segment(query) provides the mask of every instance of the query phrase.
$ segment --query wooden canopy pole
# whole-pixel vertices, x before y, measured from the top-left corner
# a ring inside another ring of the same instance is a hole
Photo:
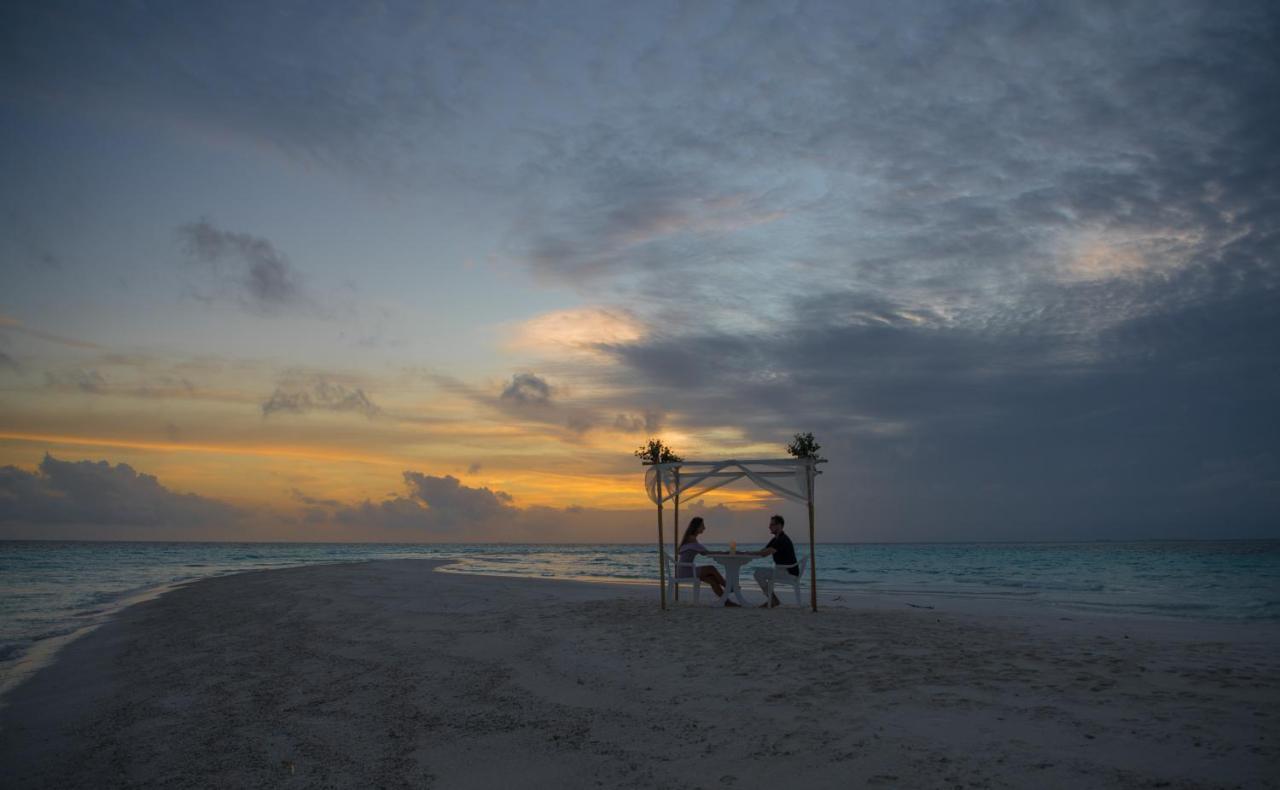
[[[814,486],[815,468],[811,463],[807,470],[808,484],[808,503],[810,560],[809,564],[811,580],[811,607],[813,612],[817,613],[816,574],[815,529],[814,494]]]
[[[661,608],[665,611],[667,608],[665,576],[664,547],[663,508],[660,501],[658,504],[658,543],[659,553]],[[661,482],[659,477],[659,496],[661,496]]]
[[[679,468],[673,469],[676,494],[674,498],[673,531],[673,573],[679,578],[677,565],[679,561],[679,553],[680,527],[679,504],[680,500],[679,493]],[[674,586],[674,598],[678,603],[679,597],[679,586],[678,582]]]

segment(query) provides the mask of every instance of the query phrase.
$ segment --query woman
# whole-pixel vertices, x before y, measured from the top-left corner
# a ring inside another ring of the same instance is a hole
[[[692,578],[695,571],[700,580],[707,583],[718,597],[724,596],[725,579],[716,567],[708,565],[696,566],[692,565],[697,555],[708,555],[709,551],[698,540],[698,536],[706,529],[703,517],[693,517],[683,535],[678,552],[677,578]],[[725,606],[740,606],[735,602],[725,599]]]

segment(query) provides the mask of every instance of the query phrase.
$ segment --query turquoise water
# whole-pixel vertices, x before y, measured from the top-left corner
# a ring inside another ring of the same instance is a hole
[[[1051,610],[1244,622],[1280,622],[1280,541],[967,544],[819,544],[817,558],[821,590],[855,603],[860,594],[908,598],[912,596],[1018,602]],[[508,545],[278,544],[0,541],[0,673],[45,639],[66,635],[102,619],[123,602],[152,590],[195,579],[264,568],[404,557],[457,559],[453,571],[477,574],[641,581],[656,577],[655,549],[650,545]]]

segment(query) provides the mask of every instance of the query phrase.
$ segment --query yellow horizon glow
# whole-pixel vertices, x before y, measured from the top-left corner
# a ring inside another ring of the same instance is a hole
[[[168,488],[273,508],[296,506],[294,491],[353,504],[403,493],[402,472],[411,471],[440,476],[449,475],[474,488],[482,487],[511,494],[518,508],[577,506],[603,510],[629,510],[651,506],[643,490],[643,471],[591,472],[536,469],[520,464],[484,467],[481,474],[467,474],[455,460],[450,462],[285,445],[255,445],[157,441],[10,431],[0,431],[0,443],[86,449],[101,448],[134,451],[107,459],[113,463],[128,463],[141,473],[154,475]],[[771,495],[763,491],[721,489],[697,499],[708,506],[748,507],[771,501]],[[38,461],[0,447],[0,455],[21,465],[38,466]],[[181,460],[189,454],[201,455],[204,461]]]
[[[404,472],[453,477],[465,486],[509,494],[517,508],[581,508],[616,511],[649,510],[641,466],[631,453],[646,437],[614,425],[615,412],[635,415],[642,407],[583,373],[611,363],[593,351],[592,340],[625,343],[645,337],[649,328],[623,307],[587,306],[549,312],[517,325],[507,325],[508,352],[522,350],[535,356],[504,368],[546,371],[554,391],[550,410],[509,408],[500,396],[508,380],[495,370],[464,380],[403,368],[364,371],[283,369],[263,361],[228,361],[203,367],[185,358],[140,351],[59,357],[41,382],[34,367],[5,373],[11,383],[0,394],[0,462],[32,471],[45,451],[63,460],[125,463],[173,491],[211,497],[242,506],[298,513],[304,507],[300,495],[355,505],[407,495]],[[761,455],[740,432],[722,428],[691,430],[667,413],[662,438],[687,456]],[[262,404],[278,389],[307,393],[317,380],[367,392],[377,410],[366,412],[326,408],[322,399],[299,411],[266,412]],[[771,497],[758,491],[720,489],[701,498],[705,506],[751,507]],[[588,415],[593,427],[583,432],[568,427],[568,416]],[[73,373],[94,371],[91,390],[77,383]]]

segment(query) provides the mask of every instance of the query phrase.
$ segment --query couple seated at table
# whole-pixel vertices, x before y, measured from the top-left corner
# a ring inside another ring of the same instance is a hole
[[[695,556],[711,554],[698,540],[698,536],[707,529],[702,517],[694,517],[690,522],[681,540],[676,571],[677,578],[693,578],[695,572],[700,580],[709,584],[717,597],[723,597],[726,580],[716,567],[708,565],[693,567]],[[781,515],[773,515],[769,523],[769,530],[773,537],[765,547],[755,552],[743,552],[760,556],[772,556],[775,568],[760,568],[755,571],[755,579],[765,594],[769,595],[769,583],[775,573],[798,574],[797,561],[793,543],[784,532],[785,521]],[[775,607],[781,604],[775,595],[760,607]],[[726,598],[724,606],[740,605]]]

